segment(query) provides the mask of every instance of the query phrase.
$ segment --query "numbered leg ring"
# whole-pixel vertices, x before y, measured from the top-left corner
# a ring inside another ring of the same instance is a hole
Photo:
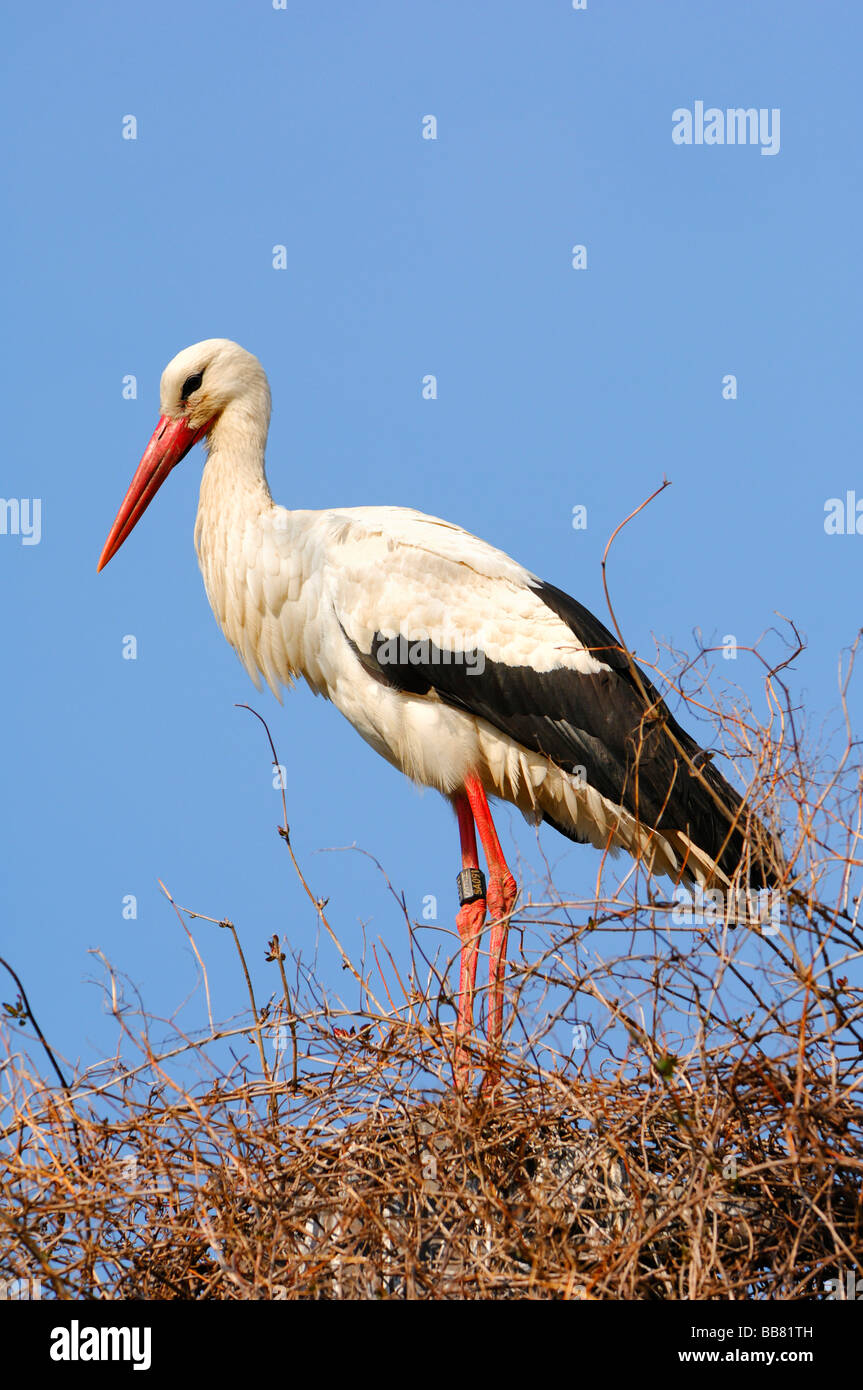
[[[486,898],[486,882],[482,870],[478,868],[465,868],[457,875],[457,886],[460,906],[463,906]]]

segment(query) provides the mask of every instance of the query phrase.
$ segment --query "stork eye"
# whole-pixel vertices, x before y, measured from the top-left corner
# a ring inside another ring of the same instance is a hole
[[[181,393],[181,399],[185,400],[201,386],[203,373],[199,372],[187,378],[183,385]]]

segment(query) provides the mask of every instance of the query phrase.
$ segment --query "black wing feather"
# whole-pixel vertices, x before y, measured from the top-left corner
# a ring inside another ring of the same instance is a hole
[[[741,808],[741,800],[698,745],[677,723],[649,678],[636,667],[645,695],[640,692],[630,661],[608,629],[588,610],[561,590],[539,581],[532,587],[539,598],[570,628],[578,642],[609,669],[588,675],[563,667],[544,672],[461,653],[442,652],[430,642],[417,646],[376,633],[367,654],[351,643],[360,663],[378,681],[409,694],[434,694],[447,703],[482,718],[526,748],[542,753],[567,772],[579,771],[600,794],[656,829],[683,831],[730,875],[735,871],[742,851],[742,836],[736,830],[720,857],[731,817]],[[723,805],[719,806],[667,736],[670,731]],[[555,828],[575,839],[571,832],[551,820]],[[760,876],[756,869],[749,880],[757,884]]]

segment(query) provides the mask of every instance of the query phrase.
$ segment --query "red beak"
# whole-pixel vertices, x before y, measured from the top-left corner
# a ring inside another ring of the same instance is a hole
[[[97,566],[97,572],[103,568],[118,550],[139,520],[171,471],[209,429],[211,421],[196,429],[191,428],[184,418],[173,420],[163,415],[159,421],[129,487],[105,544]]]

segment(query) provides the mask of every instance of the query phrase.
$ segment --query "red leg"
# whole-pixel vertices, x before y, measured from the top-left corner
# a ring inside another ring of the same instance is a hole
[[[499,1054],[503,1032],[503,990],[506,962],[508,928],[517,893],[516,883],[506,863],[494,825],[484,789],[476,777],[470,774],[465,783],[465,791],[482,843],[489,871],[487,902],[491,918],[488,1023],[487,1033],[490,1057],[487,1079],[493,1086],[498,1078],[496,1058]]]
[[[470,1061],[465,1042],[470,1040],[473,1030],[473,1009],[479,942],[485,918],[486,905],[484,896],[477,896],[472,900],[462,901],[456,920],[461,942],[459,995],[455,1076],[457,1086],[467,1086],[470,1081]],[[459,877],[460,899],[465,897],[466,879],[472,879],[475,891],[482,893],[484,884],[479,866],[474,821],[468,796],[459,792],[452,798],[458,821],[462,859],[462,873]]]

